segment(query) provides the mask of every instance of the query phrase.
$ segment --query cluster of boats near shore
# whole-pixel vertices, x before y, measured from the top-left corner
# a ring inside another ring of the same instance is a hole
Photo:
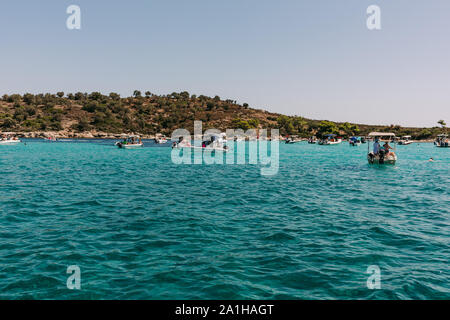
[[[342,137],[339,137],[335,134],[327,134],[321,139],[319,139],[314,136],[307,139],[306,140],[309,144],[330,145],[335,145],[340,144],[344,141]],[[350,146],[360,146],[370,140],[372,133],[367,137],[363,136],[352,136],[348,138],[348,142]],[[394,142],[400,145],[408,145],[412,143],[411,136],[403,136],[399,138],[392,133]],[[299,142],[306,141],[303,139],[294,136],[292,137],[288,137],[284,140],[286,144],[294,144]],[[441,134],[435,142],[441,137],[447,136]]]
[[[360,146],[367,143],[368,147],[367,159],[370,164],[395,164],[397,160],[396,145],[409,145],[413,143],[410,136],[396,137],[395,133],[377,132],[372,132],[367,136],[353,136],[347,139],[349,146]],[[205,151],[217,152],[227,152],[230,150],[226,143],[231,139],[227,139],[225,132],[218,134],[214,134],[202,139],[200,143],[196,143],[180,137],[175,141],[168,139],[162,135],[158,135],[153,139],[155,144],[165,145],[170,142],[172,149],[201,149]],[[308,139],[304,139],[294,136],[280,137],[280,140],[284,140],[286,144],[295,144],[306,140],[309,144],[328,145],[336,145],[341,144],[344,140],[335,134],[328,134],[319,139],[313,136]],[[122,149],[134,149],[141,148],[145,145],[142,139],[139,135],[127,135],[121,140],[116,142],[115,146]],[[0,145],[16,145],[22,142],[19,138],[11,134],[3,134],[0,138]],[[444,148],[450,147],[447,134],[439,134],[434,142],[435,147]],[[256,140],[262,140],[262,138],[248,139],[234,137],[230,141]],[[48,141],[58,141],[57,139],[49,138]],[[371,144],[374,146],[371,151]],[[391,147],[391,143],[395,147]]]
[[[16,145],[22,142],[21,141],[21,140],[15,136],[11,135],[2,135],[4,136],[0,137],[0,145]]]

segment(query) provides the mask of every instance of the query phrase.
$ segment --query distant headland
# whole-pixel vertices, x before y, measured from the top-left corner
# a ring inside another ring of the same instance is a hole
[[[219,96],[211,97],[200,95],[192,95],[186,91],[164,95],[158,95],[136,90],[131,97],[122,97],[116,93],[105,95],[99,92],[85,93],[80,92],[67,94],[63,92],[39,94],[19,94],[3,95],[0,100],[0,132],[14,132],[23,137],[35,138],[53,136],[59,138],[116,138],[125,133],[138,133],[144,138],[151,138],[160,133],[169,135],[177,128],[193,129],[194,120],[202,120],[204,129],[212,128],[225,129],[279,128],[281,136],[294,135],[301,137],[319,136],[332,133],[347,137],[355,135],[365,135],[372,131],[386,131],[393,132],[398,136],[409,135],[416,140],[428,140],[446,130],[444,120],[439,120],[439,126],[431,128],[423,128],[403,127],[399,125],[389,125],[385,126],[334,122],[325,120],[313,120],[298,116],[288,116],[252,108],[247,104],[239,104],[233,100],[222,100]]]

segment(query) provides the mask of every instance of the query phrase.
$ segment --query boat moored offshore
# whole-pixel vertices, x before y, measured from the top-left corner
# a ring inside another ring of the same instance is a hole
[[[395,152],[396,148],[395,147],[395,135],[396,134],[392,133],[373,132],[369,134],[369,138],[372,138],[374,147],[373,151],[370,151],[370,147],[371,145],[369,141],[368,146],[368,152],[367,157],[369,164],[395,164],[397,160],[397,156]],[[389,147],[389,142],[391,142],[394,144],[394,148]],[[380,145],[381,140],[385,142],[385,145],[383,146]],[[390,151],[389,149],[393,149],[395,151]]]
[[[308,140],[308,144],[316,144],[317,140],[318,139],[314,136],[310,137]]]
[[[301,140],[298,136],[290,136],[285,139],[285,143],[288,144],[294,144],[302,141]]]
[[[403,136],[398,142],[399,145],[408,145],[414,143],[410,140],[411,138],[411,136],[407,135],[405,136]]]
[[[360,138],[354,136],[349,138],[349,145],[352,146],[358,146],[362,145],[362,142]]]
[[[319,145],[334,145],[342,143],[342,139],[336,136],[338,135],[335,134],[327,134],[323,140],[322,138],[319,142]]]
[[[10,135],[5,135],[1,137],[0,138],[0,145],[5,145],[7,146],[16,145],[22,142],[21,141],[21,140],[14,136]]]
[[[156,136],[154,140],[156,144],[165,144],[169,141],[161,134],[160,134],[156,135]]]
[[[215,152],[215,151],[224,152],[228,152],[229,150],[223,135],[216,135],[212,134],[211,136],[204,140],[202,139],[201,145],[191,145],[190,141],[186,140],[181,136],[178,141],[173,142],[172,149],[200,149],[204,151]]]
[[[435,145],[435,146],[443,148],[450,147],[449,143],[448,136],[447,134],[442,134],[438,135],[434,143]]]
[[[143,147],[143,143],[141,138],[139,136],[135,135],[130,135],[122,141],[116,142],[116,144],[115,145],[123,149],[132,149],[139,148]]]

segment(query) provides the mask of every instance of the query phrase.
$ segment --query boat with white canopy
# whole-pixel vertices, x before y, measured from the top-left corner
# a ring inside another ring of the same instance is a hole
[[[134,149],[143,147],[143,143],[141,138],[137,135],[129,135],[131,136],[127,136],[123,141],[116,142],[116,144],[115,145],[123,149]]]
[[[368,137],[373,139],[373,151],[370,151],[371,144],[369,139],[368,148],[368,152],[367,159],[370,164],[395,164],[397,160],[397,156],[395,152],[396,151],[395,142],[395,134],[393,133],[375,132],[371,132]],[[391,142],[394,144],[394,148],[389,147],[389,142]],[[386,142],[382,147],[381,142]],[[390,151],[391,148],[394,151]]]
[[[443,148],[450,147],[449,143],[448,136],[447,134],[442,134],[438,135],[434,143],[437,147],[439,147]]]
[[[410,140],[411,138],[411,136],[407,135],[405,136],[404,136],[399,140],[398,144],[401,145],[408,145],[414,143]]]

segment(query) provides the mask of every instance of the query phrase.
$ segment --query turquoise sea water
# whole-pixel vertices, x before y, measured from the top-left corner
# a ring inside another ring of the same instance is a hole
[[[338,146],[322,146],[305,144],[280,145],[280,169],[276,176],[261,176],[259,165],[175,165],[171,161],[169,148],[151,146],[140,150],[118,150],[111,141],[67,142],[50,143],[29,139],[26,144],[0,148],[0,299],[357,299],[450,299],[450,204],[449,189],[450,149],[442,149],[423,143],[397,147],[399,162],[394,166],[371,166],[366,163],[366,147],[351,147],[344,143]],[[81,290],[68,290],[66,268],[77,264],[81,270]],[[366,284],[369,265],[378,265],[381,271],[381,290],[369,290]],[[427,162],[431,156],[436,162]]]

